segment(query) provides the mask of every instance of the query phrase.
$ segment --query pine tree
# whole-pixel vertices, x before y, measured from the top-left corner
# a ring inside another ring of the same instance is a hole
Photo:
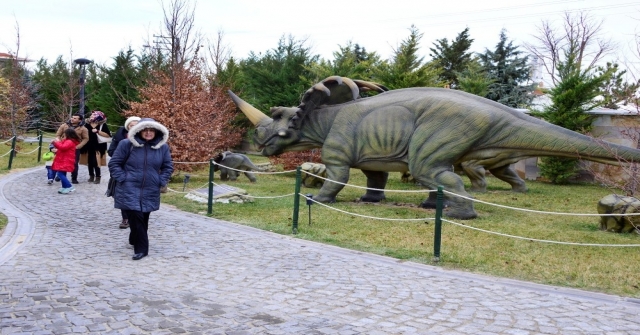
[[[248,102],[257,108],[267,113],[272,106],[297,106],[300,102],[301,95],[309,86],[301,78],[311,78],[311,73],[307,70],[311,64],[317,60],[318,56],[311,56],[309,48],[305,46],[305,41],[295,40],[291,35],[288,39],[281,37],[276,48],[268,51],[263,55],[251,52],[248,58],[240,62],[241,72],[237,84],[241,89]]]
[[[528,56],[521,57],[522,52],[518,50],[519,46],[514,46],[512,41],[508,41],[505,29],[500,32],[500,39],[494,51],[486,49],[484,53],[479,55],[479,58],[493,82],[489,86],[489,93],[484,97],[514,108],[521,108],[529,105],[533,97],[530,93],[534,90],[534,86],[528,83],[531,78],[531,69],[528,63]]]
[[[569,49],[566,60],[558,63],[558,74],[559,82],[550,92],[552,104],[546,108],[543,113],[534,113],[534,115],[543,117],[546,121],[574,131],[585,133],[590,131],[594,116],[586,112],[599,106],[604,102],[594,100],[601,92],[601,87],[613,74],[612,68],[595,74],[591,69],[584,70],[580,69],[580,65],[577,61],[575,49]],[[577,159],[550,157],[543,159],[540,167],[542,175],[546,177],[553,183],[560,184],[567,183],[575,174],[577,170]]]
[[[125,52],[121,50],[118,55],[112,59],[114,60],[112,67],[99,67],[100,72],[93,75],[87,84],[87,89],[91,93],[88,100],[88,104],[94,109],[104,112],[108,119],[110,124],[123,124],[125,119],[124,115],[124,111],[129,109],[129,102],[135,101],[139,101],[139,96],[138,87],[142,86],[144,82],[145,76],[136,66],[136,59],[133,50],[129,49]]]
[[[418,56],[419,44],[423,35],[413,24],[410,28],[410,34],[408,38],[401,42],[400,46],[394,50],[394,54],[391,60],[382,63],[374,69],[374,80],[386,86],[391,89],[396,89],[412,87],[442,86],[438,78],[440,74],[439,70],[432,62],[424,63],[424,57]]]
[[[33,77],[34,82],[37,84],[40,97],[40,102],[37,107],[37,115],[39,116],[41,125],[46,129],[57,129],[61,122],[68,120],[71,114],[77,111],[79,86],[79,71],[71,66],[59,56],[54,63],[49,65],[46,60],[42,59],[37,62]]]
[[[352,42],[348,42],[346,46],[339,46],[339,50],[333,53],[334,61],[321,59],[320,61],[312,64],[309,68],[312,78],[305,78],[305,82],[310,86],[330,76],[335,75],[356,79],[369,80],[374,80],[373,68],[377,67],[381,63],[380,56],[374,52],[370,53],[366,52],[366,49],[357,44],[353,44]]]
[[[462,72],[456,73],[458,79],[459,89],[465,92],[477,95],[485,98],[489,93],[489,87],[494,81],[489,75],[486,70],[475,57]]]
[[[469,28],[465,28],[450,44],[446,37],[433,43],[434,48],[430,48],[431,52],[430,56],[442,69],[440,79],[451,87],[457,89],[459,84],[458,82],[457,73],[463,72],[473,57],[472,52],[469,51],[474,39],[469,39]]]

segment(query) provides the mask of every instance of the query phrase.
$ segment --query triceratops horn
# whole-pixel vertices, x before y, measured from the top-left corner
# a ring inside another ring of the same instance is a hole
[[[254,107],[237,96],[230,90],[227,90],[231,98],[236,105],[247,117],[255,126],[266,123],[272,122],[273,120],[259,110]]]

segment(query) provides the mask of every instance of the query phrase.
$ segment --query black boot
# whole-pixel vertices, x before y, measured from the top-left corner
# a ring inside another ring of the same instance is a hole
[[[99,176],[95,177],[95,179],[94,183],[96,184],[100,184],[101,178],[102,177]]]
[[[90,179],[89,177],[88,182],[94,182],[94,176],[90,176]]]

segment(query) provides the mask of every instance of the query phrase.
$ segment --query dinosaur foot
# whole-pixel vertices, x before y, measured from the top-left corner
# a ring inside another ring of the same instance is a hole
[[[451,208],[444,211],[444,215],[447,217],[455,219],[466,220],[473,219],[477,217],[477,213],[472,209],[461,209]]]
[[[361,197],[360,196],[360,201],[365,202],[377,203],[381,201],[386,199],[387,198],[383,195],[385,194],[366,194]]]

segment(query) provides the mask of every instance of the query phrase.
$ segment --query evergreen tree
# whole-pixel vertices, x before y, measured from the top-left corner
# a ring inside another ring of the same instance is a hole
[[[312,64],[308,69],[312,74],[312,78],[306,78],[306,83],[310,86],[330,76],[335,75],[342,76],[354,79],[373,80],[373,68],[379,66],[381,62],[379,55],[376,52],[368,53],[365,48],[351,42],[348,42],[346,46],[339,46],[339,51],[333,52],[334,60],[332,61],[322,59],[318,62]]]
[[[615,72],[611,69],[600,69],[599,73],[591,69],[582,70],[576,56],[576,48],[570,48],[566,54],[566,60],[559,62],[557,70],[559,81],[555,87],[550,92],[552,104],[546,108],[543,113],[534,113],[534,115],[543,117],[546,121],[574,131],[585,133],[590,131],[594,116],[586,112],[599,106],[604,102],[594,100],[601,92],[601,88],[611,77]],[[577,159],[550,157],[543,159],[540,166],[541,174],[549,179],[552,183],[561,184],[568,182],[576,173]]]
[[[78,69],[71,66],[59,56],[54,63],[49,65],[46,60],[42,59],[37,62],[33,77],[34,82],[37,83],[40,99],[37,109],[41,124],[46,129],[56,129],[60,123],[66,121],[77,109],[78,103],[79,81],[78,83],[79,73]]]
[[[301,94],[309,88],[302,78],[311,78],[311,73],[307,70],[313,62],[317,62],[318,56],[311,56],[309,48],[304,45],[306,41],[294,40],[291,36],[287,39],[281,37],[276,48],[268,51],[264,55],[251,52],[248,58],[240,63],[241,72],[237,84],[249,103],[267,113],[272,106],[297,106],[300,102]]]
[[[619,109],[618,104],[620,103],[624,105],[632,104],[638,106],[640,105],[640,78],[635,82],[629,82],[625,81],[624,76],[627,71],[625,70],[620,70],[618,64],[607,62],[606,66],[598,69],[602,73],[610,72],[612,75],[603,84],[601,93],[603,98],[602,105],[607,108],[614,109]]]
[[[489,93],[489,87],[494,81],[487,72],[485,68],[481,65],[478,59],[474,58],[462,72],[457,72],[456,75],[458,79],[459,89],[465,92],[477,95],[485,98]]]
[[[463,72],[473,57],[471,52],[469,50],[474,40],[469,38],[469,28],[465,28],[450,44],[447,38],[445,38],[433,42],[434,48],[430,48],[431,52],[430,57],[443,69],[440,75],[440,79],[451,87],[457,89],[459,84],[458,82],[457,73]]]
[[[514,46],[512,41],[508,41],[505,29],[500,32],[500,39],[494,51],[486,49],[484,53],[479,55],[480,62],[485,68],[489,76],[493,81],[489,86],[489,91],[486,97],[490,99],[510,107],[517,108],[521,108],[529,105],[533,97],[530,93],[534,90],[534,86],[526,83],[530,81],[531,77],[531,69],[528,63],[528,56],[521,57],[522,52],[518,50],[519,46]]]
[[[126,52],[120,51],[118,55],[113,58],[113,63],[111,67],[98,67],[99,71],[92,75],[90,80],[87,84],[88,91],[91,92],[87,103],[94,109],[100,110],[106,114],[110,124],[123,124],[125,119],[123,112],[130,108],[129,103],[133,101],[139,101],[139,95],[138,88],[144,84],[145,75],[141,73],[136,65],[136,58],[133,51],[129,48]]]
[[[412,87],[416,87],[441,86],[439,79],[440,73],[438,68],[431,62],[424,63],[424,57],[418,56],[419,44],[423,35],[413,24],[410,28],[410,36],[400,44],[399,48],[394,50],[394,54],[391,60],[383,62],[378,66],[374,68],[374,80],[386,86],[391,89],[396,89]]]

